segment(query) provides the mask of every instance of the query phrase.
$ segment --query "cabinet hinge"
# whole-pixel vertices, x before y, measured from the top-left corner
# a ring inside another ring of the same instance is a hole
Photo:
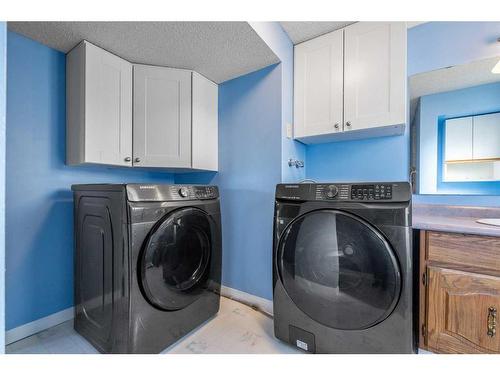
[[[422,275],[422,283],[425,287],[427,284],[427,275],[425,271]]]
[[[423,323],[421,328],[422,332],[422,336],[425,337],[426,335],[426,325],[424,324]]]

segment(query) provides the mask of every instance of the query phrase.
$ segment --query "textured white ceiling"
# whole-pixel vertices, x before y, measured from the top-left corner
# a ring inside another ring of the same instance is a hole
[[[461,89],[500,81],[500,74],[494,74],[490,71],[500,59],[500,55],[496,57],[489,58],[472,62],[467,64],[459,65],[418,74],[409,77],[410,109],[412,120],[419,98],[422,96]]]
[[[281,25],[292,41],[294,45],[313,38],[327,33],[344,27],[355,22],[349,22],[280,22]]]
[[[83,39],[87,40],[131,62],[180,68],[192,69],[219,83],[279,62],[278,58],[247,22],[9,22],[8,26],[10,30],[26,36],[50,47],[66,53]]]
[[[327,33],[344,27],[354,23],[353,21],[333,22],[312,21],[310,22],[279,22],[294,44],[297,44]],[[407,28],[415,27],[426,22],[418,21],[407,21]]]

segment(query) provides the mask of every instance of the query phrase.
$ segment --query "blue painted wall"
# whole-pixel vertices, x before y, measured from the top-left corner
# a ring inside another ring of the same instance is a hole
[[[0,354],[4,353],[5,331],[5,276],[4,272],[5,268],[5,145],[6,147],[5,139],[6,133],[5,129],[6,111],[6,65],[7,31],[5,22],[0,22]]]
[[[420,99],[418,128],[420,133],[419,158],[419,168],[420,172],[419,187],[420,193],[457,194],[500,195],[500,182],[442,182],[442,159],[444,134],[444,121],[449,118],[468,116],[491,113],[500,111],[500,82],[425,96]]]
[[[173,175],[168,173],[100,167],[69,167],[64,164],[65,158],[65,55],[12,32],[8,32],[7,45],[7,117],[6,250],[6,326],[7,330],[73,306],[73,213],[70,186],[75,183],[122,182],[173,182]]]
[[[347,141],[307,146],[306,151],[307,168],[306,172],[307,178],[318,181],[347,182],[390,181],[408,181],[409,159],[409,143],[408,128],[404,135],[351,141]]]
[[[267,299],[272,299],[272,234],[275,185],[281,181],[281,65],[275,65],[224,83],[219,86],[219,123],[220,171],[216,179],[222,191],[222,219],[224,236],[223,241],[223,284]]]
[[[213,183],[219,186],[221,197],[223,240],[223,263],[222,282],[226,286],[268,299],[272,299],[272,233],[275,185],[281,181],[281,82],[282,78],[281,63],[225,82],[219,85],[219,173],[197,173],[176,175],[175,182],[180,183]]]
[[[302,168],[289,167],[287,160],[291,158],[306,161],[306,148],[304,144],[286,137],[286,128],[287,124],[293,124],[293,66],[294,62],[293,45],[291,41],[278,22],[250,22],[251,26],[273,51],[277,55],[281,62],[282,74],[282,99],[281,103],[282,117],[281,142],[282,149],[281,164],[282,182],[297,182],[303,180],[306,176],[307,164]]]
[[[430,22],[413,28],[408,31],[408,74],[410,75],[438,69],[449,66],[463,64],[473,61],[500,55],[500,44],[495,42],[500,34],[500,22]],[[417,195],[413,197],[415,203],[462,205],[493,206],[500,206],[500,196],[456,195]]]

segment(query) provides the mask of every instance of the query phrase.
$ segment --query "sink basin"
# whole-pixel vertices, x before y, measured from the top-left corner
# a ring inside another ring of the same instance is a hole
[[[483,219],[479,219],[475,221],[478,223],[483,224],[496,226],[500,226],[500,218],[487,218]]]

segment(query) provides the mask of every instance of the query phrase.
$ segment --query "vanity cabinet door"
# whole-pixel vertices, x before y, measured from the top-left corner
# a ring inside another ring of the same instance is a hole
[[[449,119],[445,121],[445,161],[471,160],[473,156],[473,117],[462,117],[464,118]]]
[[[134,156],[133,165],[138,167],[191,168],[191,163],[192,79],[191,71],[178,69],[141,65],[134,65],[134,79],[133,150]]]
[[[344,89],[344,131],[364,129],[390,125],[404,124],[406,120],[406,45],[407,31],[405,22],[359,22],[345,28],[345,66]]]
[[[427,330],[428,338],[427,343],[430,350],[442,353],[500,353],[500,327],[498,322],[500,315],[500,278],[498,277],[436,267],[429,267],[428,272],[429,280],[428,289],[428,323]]]
[[[474,117],[473,146],[473,159],[500,159],[500,113],[495,113],[493,114],[483,115]]]
[[[294,49],[294,126],[295,138],[324,134],[329,134],[342,131],[343,97],[343,30],[338,30],[296,45]]]

